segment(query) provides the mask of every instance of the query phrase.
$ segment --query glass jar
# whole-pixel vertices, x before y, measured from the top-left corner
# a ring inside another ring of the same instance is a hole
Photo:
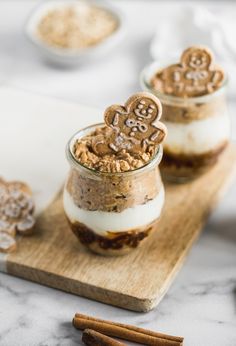
[[[164,189],[159,171],[159,166],[162,156],[162,148],[160,145],[152,160],[142,167],[132,171],[112,173],[106,173],[91,169],[81,164],[75,157],[73,153],[74,144],[78,139],[83,137],[90,133],[98,127],[104,126],[104,124],[98,124],[86,128],[76,133],[70,140],[66,149],[66,154],[71,168],[64,189],[64,209],[72,230],[79,240],[80,243],[91,250],[102,255],[122,255],[139,246],[148,236],[156,226],[158,220],[164,203]]]
[[[168,131],[168,135],[163,145],[164,149],[163,159],[161,165],[161,171],[164,178],[176,182],[183,182],[194,178],[209,170],[216,164],[220,156],[229,143],[230,135],[230,120],[227,108],[226,96],[227,78],[219,89],[213,93],[202,96],[187,98],[183,98],[170,95],[164,94],[153,88],[150,83],[151,79],[157,71],[162,69],[159,64],[153,63],[142,71],[141,80],[142,88],[151,92],[159,98],[163,107],[162,121],[167,127]]]

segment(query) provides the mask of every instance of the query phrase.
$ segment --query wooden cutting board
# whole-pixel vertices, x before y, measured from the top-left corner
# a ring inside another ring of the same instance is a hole
[[[115,258],[108,258],[95,255],[80,248],[76,239],[69,228],[63,212],[61,196],[60,192],[48,207],[44,208],[51,196],[55,196],[55,189],[60,190],[61,179],[65,177],[67,166],[64,156],[64,142],[73,131],[90,123],[97,122],[101,112],[93,109],[10,90],[0,90],[0,114],[4,114],[0,122],[8,121],[9,127],[5,126],[2,132],[0,127],[0,142],[1,174],[6,175],[11,178],[21,178],[31,183],[36,199],[36,206],[42,211],[38,217],[35,236],[19,239],[17,252],[6,255],[0,255],[0,270],[33,281],[79,295],[110,304],[137,311],[148,311],[157,305],[167,291],[175,276],[180,269],[187,254],[201,230],[209,214],[220,199],[235,175],[236,169],[236,147],[232,144],[225,152],[219,164],[202,177],[190,183],[179,185],[166,185],[166,201],[163,214],[157,229],[141,248],[126,256]],[[9,136],[12,132],[12,123],[19,121],[14,137],[16,141],[24,136],[25,147],[21,147],[21,141],[18,146],[18,156],[14,155],[16,148],[7,146]],[[35,142],[34,151],[28,150],[33,138]],[[57,130],[51,143],[51,136],[55,128],[55,120],[57,125]],[[20,164],[16,160],[20,156]],[[30,170],[28,165],[31,161]]]
[[[191,183],[180,185],[166,185],[166,203],[161,221],[155,232],[143,246],[127,256],[116,258],[105,258],[80,249],[76,239],[69,229],[63,212],[61,195],[56,199],[46,211],[42,213],[37,222],[37,231],[35,236],[19,240],[18,252],[7,255],[7,272],[17,276],[66,291],[110,304],[138,311],[147,311],[155,307],[164,295],[181,267],[188,251],[199,234],[207,217],[214,207],[231,180],[236,167],[236,150],[232,145],[225,153],[220,163],[211,172]]]

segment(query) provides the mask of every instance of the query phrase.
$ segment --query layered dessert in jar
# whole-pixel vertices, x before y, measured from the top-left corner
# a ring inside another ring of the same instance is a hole
[[[229,142],[230,134],[230,119],[227,111],[226,96],[226,90],[227,80],[224,72],[222,68],[214,64],[213,54],[207,48],[194,46],[187,49],[183,52],[179,63],[159,68],[152,66],[150,70],[144,73],[142,81],[145,88],[151,91],[158,96],[162,103],[163,107],[163,121],[168,129],[168,137],[164,144],[164,154],[161,166],[164,177],[175,181],[184,181],[198,176],[213,166],[217,161]]]
[[[106,109],[104,117],[105,123],[91,126],[76,133],[69,142],[67,148],[67,156],[71,167],[64,191],[64,209],[72,229],[82,245],[97,253],[105,255],[122,255],[139,246],[148,236],[155,227],[160,217],[164,202],[164,189],[159,170],[159,164],[162,158],[162,148],[161,143],[166,135],[166,127],[159,121],[161,114],[161,104],[156,97],[148,93],[138,93],[128,99],[124,106],[115,105]]]

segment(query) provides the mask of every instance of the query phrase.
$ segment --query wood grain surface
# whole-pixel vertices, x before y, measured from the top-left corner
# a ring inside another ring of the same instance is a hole
[[[209,214],[222,196],[235,174],[236,164],[236,148],[231,144],[223,155],[221,161],[209,172],[195,181],[186,184],[178,185],[170,184],[166,185],[166,202],[161,220],[156,230],[142,247],[123,257],[109,258],[98,256],[80,248],[77,240],[70,230],[63,212],[61,194],[39,218],[37,222],[37,230],[35,235],[31,237],[20,239],[17,251],[7,256],[7,273],[79,295],[110,304],[137,311],[147,311],[155,307],[167,291],[175,276],[183,264],[184,259],[188,251],[199,234]]]

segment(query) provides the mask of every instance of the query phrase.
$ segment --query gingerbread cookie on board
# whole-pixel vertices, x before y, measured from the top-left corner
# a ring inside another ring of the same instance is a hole
[[[15,251],[17,246],[15,238],[7,233],[3,232],[0,232],[0,252],[7,253]]]
[[[12,182],[7,182],[0,178],[0,251],[5,252],[14,250],[16,246],[14,236],[15,238],[16,233],[26,235],[28,235],[32,233],[35,222],[33,215],[34,209],[34,203],[32,197],[32,193],[29,187],[25,184],[21,182],[16,181]]]
[[[195,97],[209,94],[220,88],[225,78],[224,71],[219,67],[214,64],[214,57],[212,53],[208,48],[198,46],[194,46],[185,50],[182,54],[180,63],[168,66],[168,67],[158,72],[151,81],[152,86],[157,90],[163,93],[181,97]]]
[[[116,153],[124,149],[131,153],[137,153],[144,152],[149,145],[157,145],[163,141],[167,132],[165,125],[159,121],[162,113],[162,107],[160,101],[154,95],[144,92],[140,92],[130,97],[127,101],[124,106],[118,105],[113,105],[106,109],[104,116],[104,119],[107,126],[112,129],[110,137],[104,140],[104,137],[97,136],[92,144],[94,152],[102,156],[107,154]]]

